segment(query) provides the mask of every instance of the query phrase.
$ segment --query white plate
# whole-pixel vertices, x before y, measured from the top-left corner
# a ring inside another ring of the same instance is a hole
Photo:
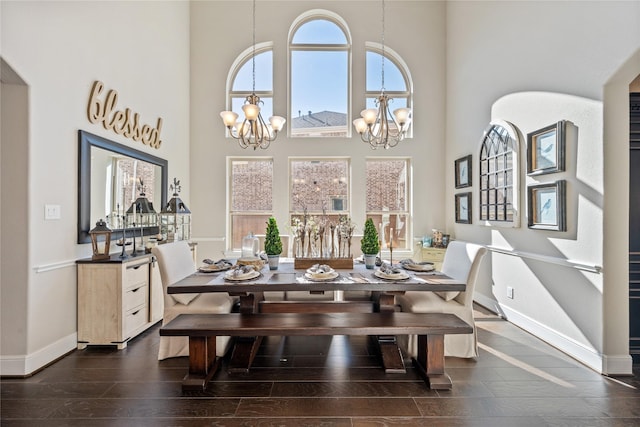
[[[242,276],[234,276],[230,273],[226,273],[224,277],[226,279],[224,280],[235,281],[245,281],[254,279],[260,276],[262,274],[258,271],[254,271]]]
[[[427,272],[435,270],[434,264],[432,263],[416,263],[414,264],[403,264],[403,268],[407,270],[419,272]]]
[[[309,273],[305,273],[305,278],[312,281],[325,281],[332,280],[338,277],[339,275],[340,274],[334,271],[330,273],[324,273],[321,275],[316,275]]]
[[[376,277],[388,280],[404,280],[409,278],[410,277],[408,274],[404,273],[397,273],[391,274],[389,275],[384,273],[379,270],[377,270],[373,273]]]
[[[225,263],[223,268],[215,264],[209,265],[200,266],[199,271],[205,273],[212,273],[224,271],[229,270],[232,266],[233,265],[229,263]]]
[[[317,273],[310,269],[307,269],[306,272],[308,275],[312,276],[316,279],[322,279],[326,278],[335,277],[334,274],[336,274],[335,270],[331,270],[327,272],[319,273]]]

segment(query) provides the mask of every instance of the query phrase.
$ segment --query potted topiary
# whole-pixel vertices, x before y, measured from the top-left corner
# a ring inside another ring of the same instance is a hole
[[[274,217],[270,217],[267,223],[264,245],[265,251],[268,257],[269,266],[270,270],[277,270],[279,262],[279,257],[282,251],[282,243],[276,221]]]
[[[375,262],[376,255],[378,254],[380,247],[378,234],[372,219],[369,218],[365,221],[364,234],[361,240],[361,249],[365,259],[365,265],[367,269],[373,269]]]

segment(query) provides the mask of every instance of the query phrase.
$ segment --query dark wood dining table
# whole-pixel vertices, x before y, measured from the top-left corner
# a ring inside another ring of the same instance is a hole
[[[265,266],[258,277],[245,281],[231,281],[225,278],[225,272],[209,273],[197,272],[174,284],[168,286],[166,291],[170,294],[224,292],[239,298],[239,313],[295,312],[374,312],[397,311],[395,295],[410,291],[464,291],[467,285],[438,272],[419,272],[407,271],[408,278],[396,280],[384,279],[375,274],[377,269],[366,269],[364,264],[355,264],[352,269],[336,269],[338,276],[329,280],[311,280],[305,276],[306,270],[296,270],[293,263],[280,263],[278,270],[270,270]],[[248,372],[263,337],[242,337],[236,339],[229,366],[229,372]],[[394,336],[376,336],[385,371],[389,373],[405,372],[404,361]],[[334,292],[334,298],[330,301],[316,301],[312,300],[296,301],[265,301],[264,292],[292,292],[295,291],[308,291],[312,293]],[[366,301],[345,299],[344,294],[349,291],[363,291],[371,297]]]

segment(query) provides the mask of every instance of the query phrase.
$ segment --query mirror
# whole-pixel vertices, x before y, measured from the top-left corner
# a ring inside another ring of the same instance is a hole
[[[114,239],[120,238],[123,226],[122,215],[129,209],[142,190],[158,214],[167,203],[168,161],[160,158],[84,131],[79,130],[78,187],[78,243],[87,243],[91,241],[89,231],[99,219],[105,220],[110,228],[115,232]],[[143,227],[143,235],[154,235],[159,231],[157,226]],[[127,229],[127,236],[133,236],[133,229]],[[140,228],[136,227],[138,237]]]

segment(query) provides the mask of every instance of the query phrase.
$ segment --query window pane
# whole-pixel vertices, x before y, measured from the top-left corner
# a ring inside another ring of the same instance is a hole
[[[291,122],[292,136],[347,136],[348,74],[348,53],[343,51],[292,51],[291,56],[291,107],[292,117]]]
[[[319,214],[333,212],[342,212],[347,213],[349,209],[348,191],[349,185],[349,164],[347,160],[292,160],[290,164],[291,178],[291,185],[290,204],[292,212],[305,212]]]
[[[256,91],[272,91],[273,87],[273,73],[272,51],[270,50],[262,53],[256,54],[255,61],[255,67]],[[253,90],[253,65],[250,57],[238,71],[235,77],[232,87],[232,91],[247,91],[249,92]]]
[[[271,214],[264,215],[232,214],[231,219],[232,241],[230,250],[242,250],[242,239],[250,233],[256,235],[265,233],[266,225]]]
[[[367,160],[366,166],[367,200],[366,207],[367,211],[382,211],[386,210],[399,211],[407,211],[407,162],[403,160]]]
[[[375,52],[367,51],[366,58],[366,91],[379,91],[382,87],[382,54]],[[386,56],[384,63],[384,82],[385,90],[390,91],[407,91],[407,87],[400,69]]]
[[[272,160],[236,160],[232,162],[231,181],[231,210],[235,212],[270,212],[272,209],[272,190],[273,164]]]
[[[330,21],[322,19],[316,19],[307,22],[298,28],[292,39],[292,43],[297,44],[347,44],[346,36],[340,27],[334,23]]]

